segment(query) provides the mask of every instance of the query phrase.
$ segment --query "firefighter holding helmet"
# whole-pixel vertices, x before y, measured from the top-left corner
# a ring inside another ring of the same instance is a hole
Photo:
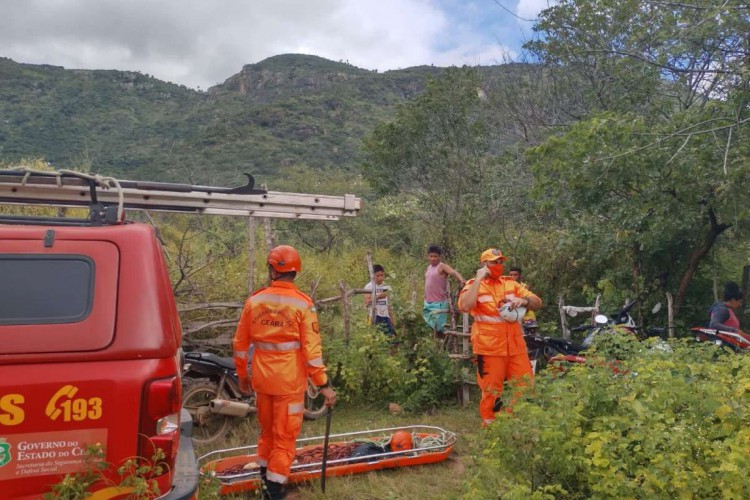
[[[471,330],[472,349],[477,358],[477,382],[482,391],[480,410],[483,427],[492,423],[502,404],[501,397],[505,380],[532,379],[533,375],[520,321],[527,309],[536,311],[543,305],[540,298],[511,278],[503,275],[505,258],[498,249],[488,249],[481,254],[480,259],[482,266],[477,272],[475,277],[467,282],[459,297],[459,307],[462,312],[470,313],[474,319]]]
[[[283,485],[287,481],[295,454],[295,443],[303,422],[304,400],[308,376],[318,386],[327,406],[335,404],[336,395],[330,384],[323,361],[317,314],[312,300],[298,289],[294,282],[297,273],[301,271],[301,259],[295,248],[282,244],[271,250],[267,259],[270,285],[255,292],[246,301],[234,338],[234,360],[242,392],[255,391],[258,419],[261,429],[258,445],[258,461],[261,467],[264,500],[284,498]],[[254,344],[251,381],[247,367],[248,348]]]

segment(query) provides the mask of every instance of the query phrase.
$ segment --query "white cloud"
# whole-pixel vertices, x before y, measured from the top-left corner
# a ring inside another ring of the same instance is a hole
[[[434,0],[244,0],[3,0],[0,4],[0,55],[22,62],[54,64],[72,68],[136,70],[168,81],[207,88],[238,72],[242,66],[280,53],[308,53],[335,60],[346,60],[359,67],[383,70],[426,64],[444,65],[493,64],[500,61],[503,50],[488,34],[472,33],[468,27],[454,24]],[[447,45],[446,40],[456,41]]]
[[[520,18],[527,19],[536,19],[540,12],[558,3],[556,0],[520,0],[516,8],[516,13]]]

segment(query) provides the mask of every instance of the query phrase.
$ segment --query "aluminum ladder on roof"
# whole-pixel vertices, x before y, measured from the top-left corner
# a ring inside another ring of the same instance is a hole
[[[21,168],[0,171],[0,204],[29,205],[44,205],[60,207],[91,207],[94,203],[117,207],[117,221],[123,221],[123,210],[147,210],[169,212],[295,219],[304,220],[338,220],[342,217],[357,216],[362,208],[362,200],[350,194],[337,196],[268,191],[254,188],[252,175],[246,174],[249,184],[234,188],[171,183],[118,180],[114,178],[65,170],[50,172]]]

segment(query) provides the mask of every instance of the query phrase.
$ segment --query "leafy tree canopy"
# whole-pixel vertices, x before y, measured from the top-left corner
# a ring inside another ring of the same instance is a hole
[[[612,242],[601,247],[619,249],[620,260],[629,262],[634,276],[648,280],[678,275],[677,306],[681,305],[693,277],[723,232],[747,217],[749,166],[747,149],[745,145],[748,93],[746,57],[747,9],[741,2],[725,1],[721,5],[708,1],[681,3],[658,1],[565,0],[543,12],[535,29],[544,36],[526,45],[547,66],[561,98],[572,97],[577,109],[587,110],[563,133],[529,152],[542,199],[555,199],[554,210],[570,219],[570,226],[581,232],[590,232],[592,223],[609,229],[599,234]]]

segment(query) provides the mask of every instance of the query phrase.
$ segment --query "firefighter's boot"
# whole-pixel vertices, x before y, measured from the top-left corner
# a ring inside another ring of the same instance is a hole
[[[263,500],[280,500],[284,499],[286,495],[284,489],[284,484],[272,481],[265,481],[265,488],[263,491]]]

